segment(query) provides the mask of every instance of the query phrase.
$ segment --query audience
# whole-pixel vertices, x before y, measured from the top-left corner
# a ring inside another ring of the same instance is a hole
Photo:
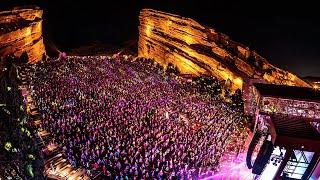
[[[113,57],[98,56],[94,57],[70,57],[59,59],[49,59],[36,65],[31,65],[26,70],[30,80],[29,84],[33,98],[36,103],[43,118],[42,126],[54,136],[54,141],[61,146],[72,166],[76,167],[83,166],[89,171],[93,170],[100,171],[106,177],[117,179],[180,179],[203,178],[216,172],[222,155],[230,151],[238,152],[243,146],[246,135],[239,125],[244,121],[242,113],[232,108],[218,96],[212,96],[207,91],[199,89],[192,83],[172,73],[166,73],[162,68],[151,60],[141,58],[136,60],[131,57],[117,56]]]

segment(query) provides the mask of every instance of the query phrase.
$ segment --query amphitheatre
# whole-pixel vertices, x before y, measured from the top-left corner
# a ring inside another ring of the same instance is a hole
[[[128,55],[124,49],[111,54],[85,55],[70,54],[58,51],[59,57],[51,57],[47,54],[42,29],[44,11],[37,7],[24,7],[0,12],[1,117],[6,120],[1,121],[1,150],[0,160],[9,164],[6,166],[0,165],[0,179],[138,179],[319,179],[320,172],[320,93],[313,84],[293,73],[275,66],[255,51],[213,28],[200,24],[196,20],[178,15],[147,8],[140,10],[139,17],[137,52]]]

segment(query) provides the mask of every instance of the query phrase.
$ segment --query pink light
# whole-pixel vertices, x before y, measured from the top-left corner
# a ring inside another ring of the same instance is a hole
[[[246,165],[246,150],[252,137],[252,134],[249,134],[245,144],[245,148],[238,155],[234,152],[230,151],[225,153],[221,160],[220,167],[218,171],[213,175],[202,178],[200,179],[205,180],[231,180],[229,179],[236,180],[252,180],[254,176],[252,173],[251,169],[249,169]]]

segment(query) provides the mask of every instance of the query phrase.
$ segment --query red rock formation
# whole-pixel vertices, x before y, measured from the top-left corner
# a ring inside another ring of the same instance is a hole
[[[214,76],[222,80],[231,80],[233,88],[242,88],[244,81],[253,78],[262,79],[270,83],[309,87],[309,85],[295,75],[291,73],[278,68],[272,65],[265,59],[258,54],[247,47],[230,39],[229,37],[213,29],[201,25],[192,19],[150,9],[143,9],[140,13],[139,19],[140,23],[139,28],[139,39],[138,56],[143,57],[152,58],[165,67],[169,63],[176,65],[182,74],[189,74],[194,75],[205,74]]]
[[[314,89],[319,90],[320,90],[320,77],[307,76],[307,77],[302,78],[311,85]]]
[[[42,59],[42,57],[45,52],[45,48],[43,43],[42,32],[42,10],[35,8],[27,8],[23,9],[17,8],[12,10],[0,12],[0,56],[4,56],[10,54],[20,57],[23,52],[27,52],[29,58],[29,62],[32,63],[36,62]]]

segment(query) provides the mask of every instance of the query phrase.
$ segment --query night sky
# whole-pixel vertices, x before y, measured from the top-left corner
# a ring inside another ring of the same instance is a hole
[[[318,5],[310,3],[296,2],[291,2],[287,4],[279,4],[280,1],[276,2],[267,1],[264,3],[259,2],[253,3],[245,3],[241,1],[200,1],[182,0],[178,1],[170,0],[130,0],[126,1],[120,0],[77,0],[73,1],[63,0],[25,0],[21,1],[1,0],[0,7],[2,9],[17,5],[26,5],[31,4],[40,6],[45,11],[43,28],[44,32],[44,38],[50,39],[60,50],[66,51],[96,41],[108,44],[114,44],[119,45],[128,40],[137,40],[138,36],[138,15],[141,8],[151,8],[173,13],[192,18],[202,24],[212,27],[221,32],[228,35],[234,40],[246,45],[255,50],[264,57],[268,59],[274,65],[302,76],[320,76],[320,15]]]

